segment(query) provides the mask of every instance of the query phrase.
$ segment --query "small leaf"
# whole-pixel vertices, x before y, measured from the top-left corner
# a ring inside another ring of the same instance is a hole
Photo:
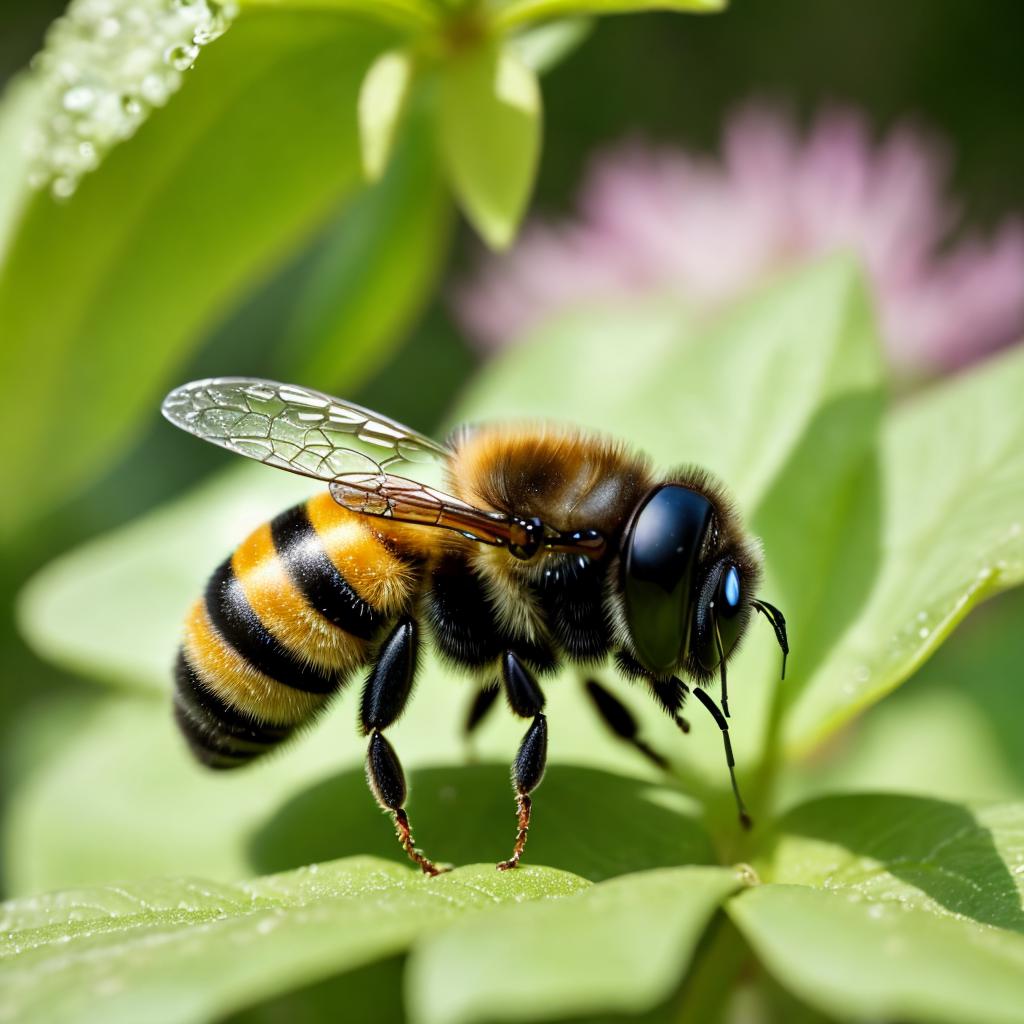
[[[407,101],[413,73],[413,60],[405,51],[390,51],[377,58],[367,71],[360,89],[358,101],[358,116],[364,172],[370,181],[377,181],[383,174],[389,160],[398,125]]]
[[[504,30],[526,23],[564,17],[580,16],[637,13],[654,10],[664,10],[694,13],[711,13],[723,10],[727,5],[727,0],[503,0],[493,20],[497,29]]]
[[[593,29],[593,21],[583,18],[570,18],[542,24],[509,38],[508,45],[526,65],[540,76],[556,66],[583,43]]]
[[[854,621],[809,678],[787,716],[785,735],[791,750],[804,752],[904,681],[928,657],[972,607],[993,594],[1024,581],[1024,404],[1024,348],[1017,348],[906,402],[889,417],[882,435],[877,485],[862,490],[857,515],[877,517],[882,529],[876,541],[878,568]]]
[[[1024,935],[918,909],[795,885],[767,885],[746,891],[728,903],[727,910],[768,971],[789,990],[819,1010],[843,1019],[908,1021],[912,1024],[1018,1024],[1024,1004]]]
[[[666,1000],[679,986],[704,930],[719,904],[743,884],[735,870],[685,867],[635,874],[597,885],[559,903],[511,906],[460,923],[417,944],[407,971],[408,1004],[414,1024],[497,1024],[504,1021],[545,1021],[648,1011]]]
[[[494,45],[484,45],[451,58],[441,69],[440,123],[441,145],[453,189],[465,212],[487,242],[497,249],[510,244],[528,201],[539,157],[541,105],[540,92],[535,75],[512,50],[500,50]]]
[[[161,880],[37,896],[0,906],[0,985],[4,992],[4,1013],[21,1022],[136,1021],[143,1006],[147,1021],[180,1022],[220,1019],[224,1014],[400,952],[418,935],[463,915],[509,901],[561,898],[579,891],[589,883],[565,873],[536,867],[500,874],[490,865],[466,868],[429,880],[409,869],[370,858],[354,858],[234,885],[192,880]]]

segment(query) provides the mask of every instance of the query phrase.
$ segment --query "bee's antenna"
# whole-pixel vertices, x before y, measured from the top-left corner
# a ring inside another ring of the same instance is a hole
[[[774,629],[778,643],[783,653],[781,679],[785,679],[786,662],[789,652],[789,648],[785,617],[779,609],[767,602],[759,599],[751,600],[751,606],[766,617]]]
[[[726,718],[731,717],[728,706],[727,687],[727,678],[726,661],[718,623],[717,615],[713,616],[715,638],[719,662],[721,682],[721,698],[722,710]]]

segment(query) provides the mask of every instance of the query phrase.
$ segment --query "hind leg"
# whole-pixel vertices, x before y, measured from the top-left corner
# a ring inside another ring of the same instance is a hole
[[[407,788],[403,770],[395,750],[382,733],[399,718],[407,705],[412,692],[417,664],[419,641],[417,623],[408,617],[399,621],[382,645],[362,693],[360,714],[363,731],[369,735],[366,769],[369,785],[379,805],[392,815],[399,841],[409,857],[426,875],[437,875],[441,870],[415,846],[408,816],[404,808],[407,795]]]
[[[545,702],[543,694],[532,675],[514,652],[508,650],[502,658],[502,677],[509,704],[514,714],[520,717],[533,719],[521,743],[512,768],[512,779],[516,794],[517,816],[517,834],[511,858],[496,865],[499,870],[509,870],[517,866],[525,850],[532,812],[531,792],[542,782],[547,756],[547,720],[542,712]]]

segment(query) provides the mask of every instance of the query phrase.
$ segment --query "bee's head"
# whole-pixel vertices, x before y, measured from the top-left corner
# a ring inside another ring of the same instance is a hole
[[[760,571],[756,548],[741,535],[736,514],[718,488],[703,474],[685,473],[679,481],[660,484],[642,499],[627,526],[621,548],[621,580],[626,622],[639,662],[661,677],[682,669],[698,680],[708,678],[737,646],[749,622]]]

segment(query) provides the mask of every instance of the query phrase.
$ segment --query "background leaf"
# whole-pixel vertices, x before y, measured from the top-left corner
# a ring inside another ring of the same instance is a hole
[[[729,869],[688,867],[645,872],[603,883],[557,904],[515,906],[465,921],[417,945],[407,971],[406,988],[411,1019],[416,1024],[496,1024],[503,1021],[541,1021],[642,1012],[663,1003],[678,987],[705,927],[719,904],[742,884],[737,873]]]
[[[512,50],[486,44],[450,58],[441,69],[440,106],[440,141],[452,188],[467,216],[491,247],[502,248],[511,243],[532,189],[540,151],[541,127],[541,98],[535,75]]]
[[[59,205],[46,193],[37,194],[24,212],[0,281],[0,323],[5,336],[19,340],[0,354],[0,375],[20,383],[0,412],[0,432],[32,438],[5,458],[1,530],[10,531],[22,518],[78,486],[123,445],[132,426],[155,404],[171,372],[198,338],[239,294],[280,261],[359,182],[354,100],[363,70],[388,39],[384,31],[327,15],[282,11],[244,15],[204,56],[171,104],[153,114],[132,140],[114,149],[97,172],[85,177],[71,202]]]
[[[1024,388],[1024,351],[1017,349],[903,404],[889,419],[881,439],[879,498],[864,491],[859,514],[867,515],[876,501],[881,500],[880,569],[858,617],[801,690],[785,726],[789,746],[804,751],[897,686],[927,658],[971,608],[985,598],[1024,579],[1024,411],[1018,398]]]
[[[1010,1024],[1019,1020],[1024,991],[1024,935],[945,916],[796,885],[765,885],[746,892],[728,904],[729,913],[769,971],[785,986],[821,1011],[845,1020],[883,1019],[932,1024],[961,1024],[967,1020],[981,1024]]]
[[[557,898],[577,892],[588,883],[560,871],[532,868],[501,874],[488,864],[427,880],[412,870],[366,858],[355,858],[232,886],[193,880],[166,880],[60,893],[4,904],[1,910],[0,980],[5,994],[4,1009],[19,1021],[138,1021],[140,1011],[152,1022],[191,1022],[217,1019],[227,1012],[404,950],[418,934],[463,914],[507,901]]]
[[[452,224],[452,206],[431,134],[432,127],[421,104],[406,117],[386,173],[378,184],[360,194],[341,214],[316,265],[295,299],[294,313],[279,362],[283,379],[318,382],[319,388],[351,390],[381,368],[426,305],[444,265]]]

